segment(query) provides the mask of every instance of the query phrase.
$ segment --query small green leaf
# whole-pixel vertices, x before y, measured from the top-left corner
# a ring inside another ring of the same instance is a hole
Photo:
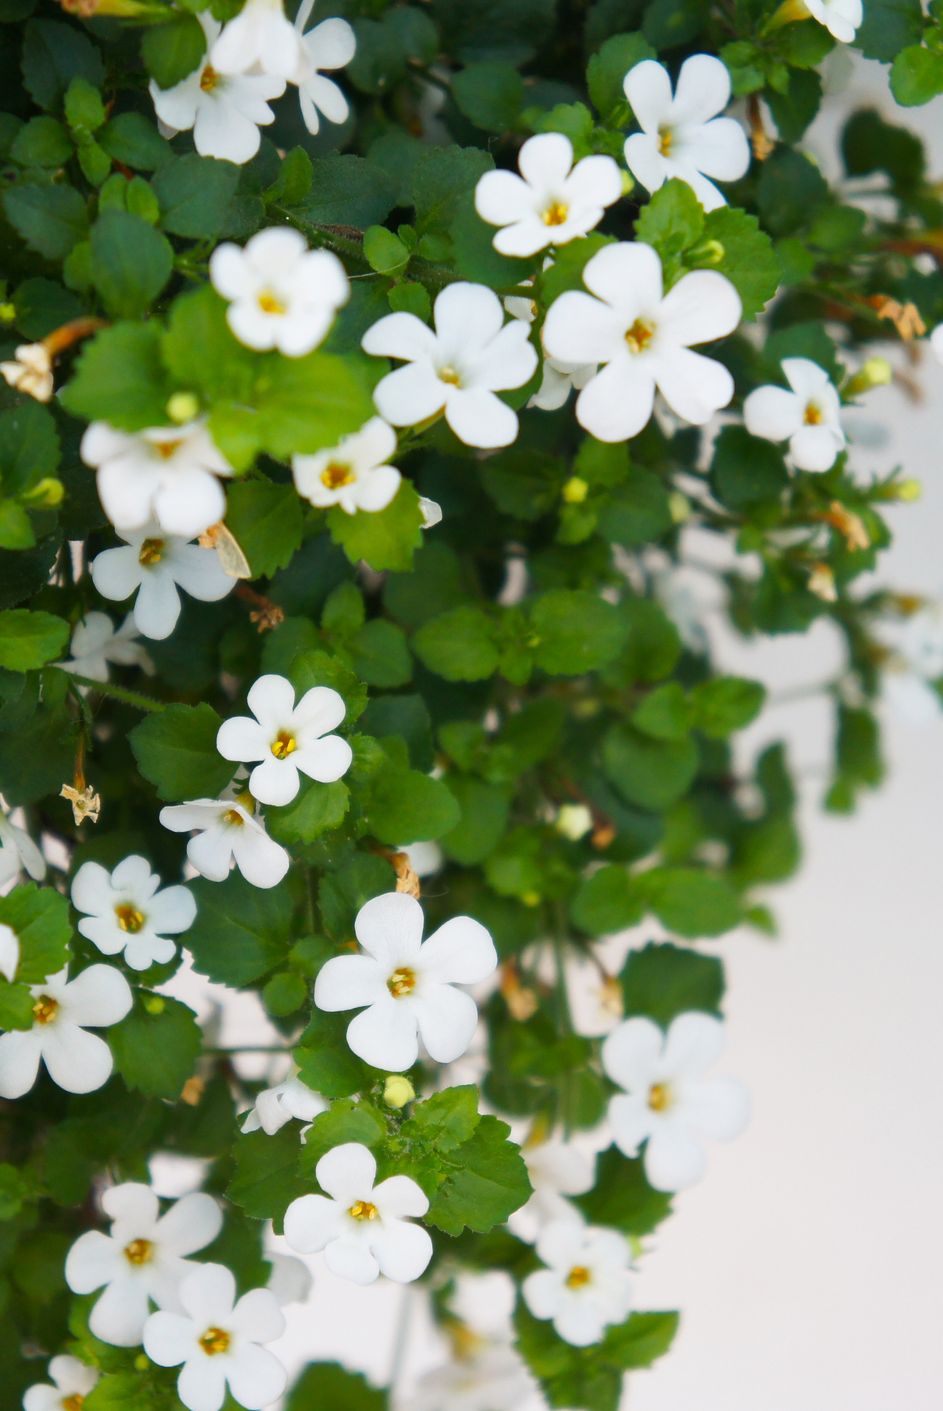
[[[190,886],[198,905],[197,918],[187,935],[187,948],[191,951],[195,971],[219,982],[236,987],[249,985],[281,961],[290,947],[293,904],[289,891],[285,886],[269,889],[255,888],[234,872],[224,883],[214,883],[198,877]]]
[[[337,506],[328,511],[328,525],[333,541],[341,546],[351,563],[365,562],[376,571],[392,570],[401,572],[410,569],[415,549],[421,544],[423,515],[416,490],[405,478],[391,503],[384,509],[377,512],[359,512],[350,516]]]
[[[125,211],[111,209],[102,211],[91,230],[91,265],[92,279],[109,313],[117,317],[134,317],[144,313],[168,281],[173,268],[173,250],[166,238],[145,221]]]
[[[365,230],[363,245],[364,255],[373,270],[381,274],[390,275],[405,267],[410,257],[410,252],[397,235],[382,226],[374,225]]]
[[[162,225],[169,233],[194,239],[213,239],[220,231],[239,178],[239,168],[230,162],[188,153],[183,156],[164,162],[154,176],[153,186],[160,204]]]
[[[50,887],[37,888],[32,882],[15,887],[6,897],[0,898],[0,922],[13,930],[19,942],[20,956],[15,975],[16,981],[36,985],[61,970],[68,963],[72,930],[67,899]]]
[[[120,429],[131,431],[165,424],[167,401],[171,391],[160,357],[160,330],[156,324],[119,323],[102,331],[84,345],[71,380],[59,395],[67,410],[88,421],[103,420]]]
[[[643,808],[655,810],[666,808],[687,791],[697,771],[698,752],[693,740],[660,741],[649,738],[627,725],[613,725],[603,740],[603,758],[606,774],[626,800]]]
[[[299,1158],[302,1149],[295,1124],[289,1123],[272,1135],[259,1131],[237,1136],[232,1147],[235,1164],[235,1173],[226,1192],[228,1198],[253,1219],[273,1219],[279,1226],[291,1201],[307,1192],[309,1188],[300,1171]]]
[[[517,1146],[508,1140],[510,1129],[507,1124],[492,1116],[483,1116],[479,1121],[471,1137],[447,1153],[440,1152],[441,1165],[445,1168],[445,1178],[432,1196],[426,1221],[446,1234],[459,1235],[465,1227],[484,1233],[504,1221],[527,1200],[532,1191],[525,1164]]]
[[[334,1363],[314,1362],[308,1364],[290,1392],[286,1404],[286,1411],[387,1411],[388,1397],[386,1390],[372,1387],[362,1374],[350,1371]]]
[[[580,929],[593,936],[612,934],[636,925],[646,913],[645,895],[623,866],[611,865],[602,868],[583,881],[571,903],[570,912],[573,921]]]
[[[414,770],[399,770],[383,769],[372,788],[365,810],[366,823],[373,835],[382,842],[395,845],[435,839],[449,832],[459,820],[459,806],[445,783]]]
[[[216,748],[216,736],[223,721],[205,701],[195,706],[173,704],[146,717],[130,732],[129,739],[139,770],[154,786],[163,801],[179,801],[204,797],[215,798],[229,782],[236,767],[220,756]]]
[[[720,959],[669,944],[652,943],[630,953],[623,971],[622,980],[627,1016],[646,1016],[665,1028],[677,1015],[690,1011],[698,1011],[718,1015],[724,992],[724,971]]]
[[[116,1068],[128,1086],[146,1095],[170,1099],[178,1098],[185,1082],[193,1073],[202,1047],[202,1032],[193,1011],[187,1006],[167,996],[151,996],[153,1009],[139,999],[130,1015],[109,1031],[109,1041],[115,1057]]]
[[[742,910],[738,894],[726,879],[697,869],[658,867],[640,874],[635,881],[649,906],[668,930],[688,938],[720,935],[736,926],[742,918]]]
[[[0,667],[19,672],[34,670],[57,658],[63,651],[69,639],[69,625],[62,619],[47,612],[24,609],[11,609],[0,612]]]
[[[494,623],[482,609],[471,606],[462,606],[436,617],[419,628],[413,639],[413,649],[428,669],[450,681],[477,681],[491,676],[498,667],[499,655],[494,638]]]
[[[141,55],[146,69],[160,88],[167,89],[179,83],[197,67],[206,49],[206,38],[196,15],[184,13],[170,18],[167,22],[144,29],[141,45]]]
[[[534,602],[530,612],[531,625],[537,640],[531,645],[536,665],[547,673],[562,675],[580,675],[604,666],[616,656],[625,642],[627,631],[624,620],[616,607],[590,592],[558,589],[545,594]]]
[[[680,179],[671,179],[658,190],[643,209],[636,223],[636,238],[654,247],[664,263],[675,260],[687,249],[695,245],[701,239],[705,219],[704,212],[691,187]]]
[[[253,577],[270,577],[279,569],[287,566],[302,542],[303,516],[301,501],[292,485],[280,485],[260,480],[238,482],[230,486],[227,495],[226,524],[248,558]]]
[[[7,187],[3,195],[3,206],[7,219],[31,249],[51,260],[61,260],[85,237],[88,222],[85,202],[77,190],[67,185],[51,185],[25,184]]]
[[[766,695],[766,688],[760,683],[739,677],[720,676],[698,684],[691,693],[694,726],[710,738],[722,739],[750,724],[761,711]]]

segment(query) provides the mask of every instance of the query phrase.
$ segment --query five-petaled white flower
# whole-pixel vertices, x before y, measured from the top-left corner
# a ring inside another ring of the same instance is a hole
[[[354,31],[348,22],[339,18],[327,18],[305,34],[304,29],[313,11],[315,0],[303,0],[294,21],[296,30],[302,36],[303,60],[291,79],[298,87],[302,117],[309,132],[313,135],[319,132],[319,113],[332,123],[344,123],[350,110],[347,101],[338,84],[324,76],[324,71],[332,71],[348,65],[354,56],[356,45]]]
[[[109,1235],[95,1229],[82,1234],[70,1248],[65,1265],[65,1280],[72,1291],[84,1295],[103,1288],[89,1315],[90,1330],[105,1342],[119,1346],[139,1345],[152,1302],[163,1308],[178,1308],[177,1291],[180,1280],[194,1265],[188,1257],[213,1242],[223,1225],[220,1209],[212,1197],[201,1192],[191,1193],[174,1202],[167,1212],[161,1216],[157,1194],[146,1184],[130,1182],[109,1188],[101,1197],[102,1210],[112,1223]]]
[[[124,954],[125,961],[134,970],[146,970],[151,964],[169,961],[176,952],[176,945],[167,935],[187,931],[196,916],[196,903],[190,891],[183,885],[173,885],[160,890],[160,879],[143,856],[129,855],[110,872],[97,862],[87,861],[79,868],[72,882],[71,897],[75,909],[83,914],[77,929],[106,955]]]
[[[423,1216],[428,1211],[428,1200],[416,1182],[403,1175],[393,1175],[376,1185],[376,1160],[368,1148],[358,1143],[346,1143],[332,1148],[317,1163],[315,1175],[326,1195],[308,1194],[295,1199],[286,1210],[284,1229],[289,1245],[301,1254],[323,1251],[330,1271],[360,1284],[370,1284],[381,1274],[402,1284],[417,1279],[427,1267],[434,1249],[428,1232],[410,1218]]]
[[[250,884],[265,889],[276,886],[289,870],[290,858],[286,850],[268,835],[252,795],[242,784],[234,783],[217,799],[198,799],[162,808],[159,817],[161,824],[173,832],[194,832],[187,845],[187,858],[197,871],[209,880],[221,882],[227,879],[233,864]]]
[[[475,190],[475,204],[479,215],[489,224],[502,227],[492,240],[497,251],[508,256],[528,257],[547,247],[562,245],[590,231],[599,223],[606,209],[622,195],[622,179],[616,162],[609,156],[593,155],[574,163],[572,143],[562,133],[548,132],[531,137],[521,147],[518,156],[520,175],[504,170],[487,171],[479,180]]]
[[[732,283],[717,271],[699,270],[687,273],[663,296],[661,260],[655,250],[642,242],[608,245],[589,260],[582,274],[589,293],[569,290],[555,300],[548,312],[543,331],[544,345],[552,358],[575,364],[594,362],[604,366],[582,389],[576,403],[577,421],[601,442],[619,442],[639,434],[651,417],[656,388],[680,419],[701,426],[730,401],[734,391],[733,377],[724,365],[693,350],[691,346],[731,334],[741,316],[741,301]]]
[[[518,434],[517,414],[494,394],[522,386],[531,377],[537,366],[537,353],[528,340],[528,329],[519,319],[505,324],[499,296],[485,286],[458,281],[446,287],[435,299],[433,330],[414,315],[399,311],[383,317],[367,331],[361,343],[367,353],[403,360],[405,364],[381,379],[373,394],[380,415],[395,426],[413,426],[442,414],[457,437],[468,445],[489,449],[510,445]]]
[[[349,515],[359,511],[374,512],[384,509],[396,495],[401,481],[401,473],[387,461],[396,452],[397,438],[392,428],[381,417],[373,417],[358,431],[342,439],[338,445],[309,455],[292,456],[292,471],[297,492],[319,509],[338,505]]]
[[[852,43],[863,20],[863,0],[802,0],[803,7],[811,17],[824,26],[836,41],[843,43]]]
[[[284,1367],[263,1344],[277,1340],[285,1330],[285,1318],[274,1295],[268,1289],[254,1288],[237,1300],[235,1278],[225,1266],[209,1263],[193,1270],[181,1282],[177,1291],[182,1312],[161,1311],[151,1314],[144,1327],[143,1344],[148,1357],[159,1366],[182,1366],[177,1382],[177,1394],[188,1411],[221,1411],[228,1389],[233,1401],[251,1411],[260,1411],[282,1396],[287,1379]]]
[[[581,1219],[580,1215],[566,1197],[585,1193],[592,1188],[595,1176],[595,1156],[568,1142],[551,1138],[532,1146],[525,1143],[522,1151],[533,1190],[532,1196],[511,1218],[511,1228],[523,1238],[531,1239],[545,1225],[555,1221]]]
[[[418,901],[403,893],[387,893],[371,899],[360,910],[355,921],[355,935],[366,954],[336,956],[326,962],[317,976],[314,993],[316,1007],[327,1011],[364,1010],[349,1023],[346,1038],[353,1052],[372,1066],[394,1072],[404,1072],[418,1060],[420,1036],[427,1052],[438,1063],[452,1062],[467,1050],[477,1023],[477,1006],[470,995],[454,986],[481,982],[495,970],[498,958],[489,932],[479,923],[466,915],[450,919],[423,943],[423,911]]]
[[[59,1355],[51,1359],[47,1370],[53,1384],[47,1383],[36,1384],[28,1388],[23,1395],[23,1411],[80,1411],[84,1400],[97,1384],[100,1375],[98,1371],[70,1355]]]
[[[103,422],[92,422],[83,435],[80,450],[85,463],[97,468],[97,487],[104,511],[118,531],[143,529],[153,519],[165,533],[193,538],[224,517],[226,499],[218,477],[230,477],[233,471],[216,446],[203,423],[198,420],[176,427],[152,428],[133,433],[122,432]]]
[[[246,1115],[241,1130],[245,1133],[260,1130],[272,1136],[291,1120],[296,1119],[308,1123],[328,1109],[328,1104],[322,1096],[309,1088],[295,1075],[287,1078],[275,1086],[263,1090],[256,1096],[253,1107]]]
[[[296,704],[294,688],[285,677],[269,673],[257,679],[247,693],[247,704],[253,716],[232,717],[222,723],[217,735],[217,749],[224,759],[246,763],[258,762],[249,774],[248,787],[253,797],[263,804],[285,805],[295,798],[300,787],[299,771],[320,783],[336,782],[349,770],[352,760],[351,746],[339,736],[329,733],[343,721],[347,709],[342,697],[334,689],[324,686],[311,687]]]
[[[283,0],[246,0],[242,10],[226,24],[210,50],[210,62],[220,72],[226,74],[241,74],[251,71],[258,71],[287,81],[292,80],[303,62],[304,50],[299,32],[284,14]]]
[[[620,1323],[627,1317],[631,1303],[630,1250],[627,1241],[615,1230],[584,1226],[580,1221],[566,1220],[548,1224],[541,1232],[536,1243],[536,1252],[546,1267],[529,1275],[522,1285],[523,1298],[534,1318],[552,1320],[557,1334],[572,1345],[584,1347],[600,1341],[607,1326]]]
[[[118,531],[125,544],[99,553],[89,566],[94,585],[102,597],[119,602],[136,593],[132,614],[135,625],[143,635],[153,640],[163,640],[173,632],[181,611],[180,587],[198,601],[216,602],[233,590],[236,580],[226,573],[215,550],[201,547],[183,537],[165,534],[155,522],[136,530]]]
[[[270,124],[275,115],[268,101],[281,96],[285,89],[285,78],[262,72],[226,74],[215,67],[208,52],[194,71],[173,87],[162,89],[152,80],[149,90],[158,119],[171,134],[192,129],[195,148],[199,154],[242,164],[254,157],[260,146],[259,127]],[[198,16],[206,37],[207,51],[211,51],[222,27],[207,11]]]
[[[674,93],[668,71],[655,60],[645,60],[634,66],[624,78],[624,91],[642,131],[630,136],[625,142],[625,162],[634,176],[652,193],[674,177],[689,185],[707,212],[725,204],[725,197],[708,177],[731,182],[743,176],[749,167],[750,155],[746,133],[733,118],[717,116],[729,103],[731,88],[729,71],[719,59],[703,53],[689,57],[681,67]]]
[[[33,1023],[31,1029],[10,1031],[0,1036],[0,1096],[11,1099],[21,1097],[34,1086],[42,1060],[53,1082],[68,1093],[85,1094],[101,1088],[110,1078],[114,1062],[107,1042],[87,1029],[110,1027],[125,1018],[133,1004],[132,992],[123,974],[112,966],[95,963],[69,981],[67,968],[31,987],[33,1001]]]
[[[596,363],[580,364],[571,364],[551,358],[544,349],[541,385],[529,400],[527,406],[549,411],[556,410],[565,404],[572,389],[580,391],[597,372]],[[509,296],[504,301],[507,312],[513,317],[521,320],[528,325],[533,323],[537,314],[537,307],[534,301],[523,296]]]
[[[705,1077],[706,1070],[717,1060],[723,1048],[723,1026],[719,1020],[697,1011],[677,1015],[665,1033],[647,1017],[625,1020],[605,1041],[601,1050],[604,1072],[625,1091],[609,1100],[609,1119],[617,1147],[632,1158],[646,1142],[643,1159],[648,1182],[656,1189],[675,1192],[700,1180],[706,1168],[705,1139],[728,1140],[742,1133],[749,1119],[750,1107],[748,1090],[736,1079]]]
[[[463,1326],[455,1339],[462,1349],[455,1358],[426,1372],[409,1392],[401,1396],[394,1404],[398,1411],[487,1411],[540,1411],[546,1404],[538,1397],[536,1386],[520,1356],[511,1345],[482,1338]]]
[[[226,315],[231,330],[241,343],[256,350],[276,349],[288,357],[307,355],[323,341],[338,310],[349,298],[349,284],[343,265],[333,253],[323,250],[310,250],[302,234],[288,227],[272,227],[256,233],[243,248],[228,242],[217,246],[208,262],[211,281],[218,293],[229,302]]]
[[[138,630],[133,615],[129,615],[117,630],[107,614],[94,611],[89,613],[75,625],[70,644],[71,658],[56,664],[63,670],[95,681],[106,682],[110,679],[110,665],[136,666],[151,675],[154,670],[153,663],[144,646],[138,639]]]
[[[46,874],[46,863],[38,846],[23,828],[15,824],[0,802],[0,889],[17,878],[24,869],[33,880],[42,881]]]
[[[841,404],[838,393],[824,370],[817,363],[805,358],[784,358],[781,367],[791,390],[768,384],[747,395],[743,409],[744,421],[749,434],[774,442],[788,441],[789,458],[799,470],[821,473],[830,469],[847,443],[840,419]]]

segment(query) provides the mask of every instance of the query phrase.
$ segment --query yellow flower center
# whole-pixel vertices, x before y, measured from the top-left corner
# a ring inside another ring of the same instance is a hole
[[[659,128],[659,141],[658,145],[660,154],[664,157],[670,156],[672,150],[674,139],[674,135],[673,130],[667,127]]]
[[[566,1286],[571,1289],[576,1290],[583,1288],[591,1281],[591,1272],[586,1266],[576,1265],[571,1268],[566,1278]]]
[[[144,566],[153,566],[162,560],[165,544],[163,539],[147,538],[142,542],[139,552],[139,563]]]
[[[236,794],[235,802],[242,806],[245,811],[251,815],[255,814],[255,801],[247,788]],[[223,814],[223,821],[233,826],[244,826],[245,819],[238,809],[232,808]]]
[[[461,387],[461,378],[459,373],[454,367],[447,365],[438,370],[438,376],[441,381],[449,385]]]
[[[216,70],[212,66],[208,64],[204,68],[201,74],[199,86],[202,92],[209,93],[215,89],[219,82],[219,76]]]
[[[136,934],[141,930],[145,923],[145,918],[142,912],[129,904],[125,903],[115,907],[115,913],[120,930],[127,933]]]
[[[655,333],[655,326],[647,320],[639,318],[632,325],[625,334],[625,341],[630,351],[635,354],[642,352],[648,347]]]
[[[231,1338],[229,1333],[215,1326],[210,1326],[201,1336],[198,1340],[200,1348],[209,1356],[225,1353],[230,1346]]]
[[[395,970],[389,977],[387,981],[387,988],[393,997],[399,998],[409,994],[414,990],[416,983],[416,974],[410,967],[402,967]]]
[[[279,760],[284,760],[297,749],[297,742],[294,736],[285,730],[281,730],[271,744],[270,749],[274,757]]]
[[[559,201],[552,201],[545,209],[542,214],[543,223],[549,227],[556,227],[565,223],[569,214],[569,205]]]
[[[82,1394],[75,1393],[65,1398],[62,1402],[62,1411],[82,1411],[82,1407],[84,1406],[85,1398]]]
[[[656,1083],[651,1086],[648,1097],[648,1107],[655,1112],[665,1112],[671,1105],[672,1098],[669,1087],[662,1083]]]
[[[257,304],[264,313],[271,315],[284,315],[287,311],[287,305],[270,289],[264,289],[257,295]]]
[[[55,1019],[60,1007],[57,1000],[47,995],[41,995],[34,1004],[32,1012],[36,1023],[42,1025],[49,1024]]]
[[[336,490],[354,482],[356,478],[350,465],[344,463],[331,461],[322,472],[320,478],[323,485],[330,490]]]
[[[349,1208],[348,1212],[353,1219],[360,1221],[375,1221],[378,1217],[378,1211],[376,1206],[372,1202],[363,1200],[357,1200]]]
[[[171,459],[183,443],[183,438],[177,438],[164,441],[159,441],[152,443],[154,447],[155,452],[160,459],[167,460]]]
[[[128,1262],[134,1266],[139,1267],[150,1262],[153,1257],[153,1243],[145,1238],[135,1238],[124,1249],[124,1255]]]
[[[813,402],[809,402],[805,408],[803,420],[806,425],[814,426],[821,425],[824,420],[824,415],[820,407]]]

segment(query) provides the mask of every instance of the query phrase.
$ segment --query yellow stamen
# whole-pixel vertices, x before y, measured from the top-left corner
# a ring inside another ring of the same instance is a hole
[[[671,1106],[671,1094],[667,1084],[657,1083],[651,1086],[648,1097],[648,1107],[655,1112],[664,1112]]]
[[[183,438],[178,438],[164,441],[159,441],[152,443],[156,454],[163,460],[170,460],[183,443]]]
[[[129,904],[121,904],[115,907],[115,911],[119,928],[124,932],[135,934],[141,930],[145,923],[145,917],[141,912]]]
[[[323,485],[328,489],[333,491],[352,483],[356,478],[350,465],[332,461],[322,472],[320,478]]]
[[[395,969],[387,981],[387,987],[390,993],[396,998],[402,997],[412,992],[416,984],[416,974],[409,966]]]
[[[270,746],[271,752],[276,759],[283,760],[297,749],[297,741],[287,730],[281,730]]]
[[[206,65],[201,74],[199,86],[202,92],[209,93],[215,89],[219,82],[219,76],[216,70],[210,65]]]
[[[136,1238],[125,1247],[124,1252],[127,1261],[134,1266],[141,1266],[150,1262],[153,1257],[153,1243],[145,1238]]]
[[[349,1208],[348,1212],[354,1220],[363,1221],[372,1221],[378,1219],[378,1211],[376,1206],[371,1202],[363,1200],[357,1200]]]
[[[449,385],[461,387],[461,379],[460,375],[456,369],[450,366],[446,366],[438,370],[438,376],[440,380]]]
[[[572,1267],[567,1276],[565,1281],[568,1288],[575,1290],[585,1287],[591,1280],[591,1271],[585,1266],[581,1266],[577,1265]]]
[[[655,326],[646,320],[639,318],[632,325],[625,334],[625,340],[631,352],[637,354],[645,350],[651,342],[655,332]]]
[[[260,309],[267,314],[284,315],[287,311],[287,306],[271,289],[265,289],[257,295],[257,303]]]
[[[209,1356],[225,1353],[230,1346],[231,1338],[229,1333],[215,1326],[210,1326],[198,1340],[200,1348]]]
[[[662,156],[666,157],[670,156],[672,150],[674,139],[674,134],[671,128],[665,127],[659,130],[659,151]]]
[[[559,201],[552,201],[542,213],[543,223],[549,227],[556,227],[565,223],[569,214],[569,205]]]
[[[146,538],[141,545],[139,552],[139,563],[144,566],[153,566],[161,561],[165,545],[164,540],[153,538]]]
[[[82,1411],[82,1407],[84,1406],[85,1398],[82,1394],[75,1393],[65,1398],[62,1402],[62,1411]]]
[[[820,407],[814,403],[810,402],[806,406],[803,419],[806,425],[814,426],[821,425],[824,420],[824,415]]]
[[[60,1006],[57,1000],[47,995],[41,995],[33,1006],[32,1012],[36,1023],[42,1025],[50,1023],[56,1018]]]

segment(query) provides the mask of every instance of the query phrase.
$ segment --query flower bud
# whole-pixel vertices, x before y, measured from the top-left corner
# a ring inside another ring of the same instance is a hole
[[[575,842],[585,836],[593,828],[593,816],[591,811],[585,804],[565,804],[560,807],[554,822],[554,827],[563,837]]]
[[[400,1075],[389,1075],[385,1081],[383,1099],[386,1105],[394,1109],[401,1109],[414,1099],[416,1095],[415,1089],[412,1083],[407,1077]]]
[[[169,419],[174,423],[180,425],[194,420],[200,412],[200,402],[193,392],[179,391],[171,395],[166,406],[166,412]]]
[[[691,513],[691,505],[686,496],[679,491],[669,493],[668,502],[669,513],[674,524],[681,524],[688,520]]]
[[[157,1016],[163,1013],[166,1007],[166,1002],[162,996],[151,994],[144,996],[142,1001],[143,1007],[147,1013],[153,1016]]]
[[[22,497],[33,506],[40,508],[56,508],[62,501],[65,493],[63,483],[54,477],[44,477],[29,491]]]
[[[0,305],[0,323],[8,324],[13,322],[16,316],[16,310],[15,305],[11,302],[2,302]]]
[[[892,368],[886,358],[878,357],[871,357],[864,362],[859,370],[849,380],[845,386],[844,393],[846,397],[855,397],[876,387],[890,384],[893,376]]]
[[[916,479],[906,479],[895,483],[888,488],[893,491],[893,499],[905,502],[913,502],[922,498],[922,483]]]
[[[562,497],[567,504],[580,504],[584,502],[589,492],[589,484],[579,476],[572,476],[564,485],[562,489]]]

